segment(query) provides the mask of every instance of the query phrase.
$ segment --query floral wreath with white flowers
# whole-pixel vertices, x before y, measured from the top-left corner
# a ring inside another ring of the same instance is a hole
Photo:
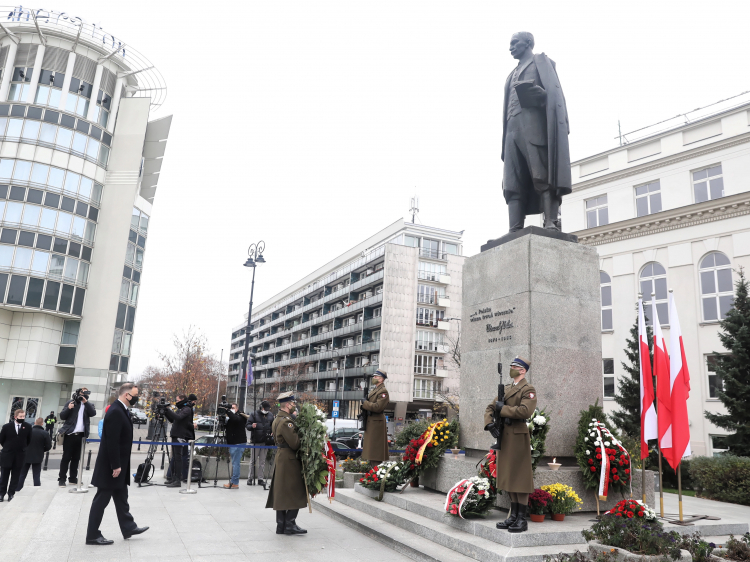
[[[616,489],[622,493],[627,485],[631,485],[631,460],[627,451],[612,433],[605,424],[593,418],[589,424],[587,434],[584,439],[584,454],[577,455],[580,467],[583,471],[587,487],[597,489],[598,499],[606,500],[610,489]]]
[[[446,496],[445,510],[447,514],[459,517],[463,519],[469,517],[484,517],[493,508],[496,498],[496,494],[494,486],[490,483],[489,479],[476,476],[462,480],[452,487]]]

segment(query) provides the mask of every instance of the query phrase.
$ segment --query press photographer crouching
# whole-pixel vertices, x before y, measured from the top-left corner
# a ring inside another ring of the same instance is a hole
[[[66,478],[69,470],[69,477],[68,481],[72,484],[77,484],[78,468],[82,443],[83,439],[89,437],[90,423],[90,418],[96,416],[96,411],[93,405],[88,401],[91,392],[85,387],[75,390],[71,400],[67,402],[61,411],[59,417],[65,422],[59,432],[62,437],[63,453],[58,477],[59,487],[66,487]]]
[[[222,410],[226,412],[226,427],[225,431],[226,441],[227,445],[245,445],[247,442],[247,437],[245,429],[245,422],[247,418],[245,414],[240,412],[237,404],[230,404],[223,403],[217,412],[221,415]],[[232,471],[230,482],[222,487],[229,489],[239,489],[240,467],[241,460],[245,449],[244,447],[230,447],[229,451],[232,463]]]
[[[263,445],[270,446],[275,445],[272,432],[272,425],[274,420],[274,416],[270,411],[271,407],[269,401],[263,400],[260,405],[260,409],[251,413],[248,418],[246,429],[251,432],[251,443],[255,445]],[[266,489],[265,476],[265,466],[267,453],[268,449],[254,449],[254,457],[257,458],[257,466],[258,484],[263,486],[264,490]],[[255,478],[251,471],[250,479]]]
[[[194,393],[187,396],[181,394],[177,396],[178,401],[175,403],[176,411],[165,409],[165,416],[172,424],[170,435],[173,443],[186,443],[191,440],[195,439],[194,425],[193,420],[193,407],[198,398]],[[173,446],[172,449],[174,465],[171,474],[171,479],[166,485],[166,487],[181,487],[181,477],[183,473],[183,452],[184,446]]]

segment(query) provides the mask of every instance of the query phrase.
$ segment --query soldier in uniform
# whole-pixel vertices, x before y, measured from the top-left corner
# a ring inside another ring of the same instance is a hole
[[[367,424],[363,443],[362,458],[376,464],[389,460],[386,420],[383,412],[389,402],[389,395],[383,381],[387,378],[386,372],[379,370],[371,377],[375,386],[361,406],[368,413]]]
[[[272,432],[275,443],[278,448],[276,453],[274,470],[266,506],[275,510],[277,523],[276,534],[294,535],[308,532],[296,525],[296,518],[300,508],[304,508],[307,504],[307,493],[302,473],[301,462],[295,455],[300,446],[300,439],[292,417],[296,408],[295,398],[292,392],[285,392],[278,396],[279,411],[272,425]]]
[[[518,356],[511,362],[510,373],[513,383],[505,386],[505,404],[499,413],[495,411],[495,402],[491,403],[485,410],[484,422],[486,431],[490,431],[495,439],[500,434],[493,421],[496,416],[510,419],[512,423],[502,426],[502,449],[497,452],[497,488],[504,490],[510,495],[511,507],[508,518],[496,525],[498,529],[506,529],[512,533],[525,532],[528,527],[526,516],[529,496],[534,490],[530,437],[526,421],[533,416],[537,403],[537,394],[535,388],[524,378],[531,364]]]

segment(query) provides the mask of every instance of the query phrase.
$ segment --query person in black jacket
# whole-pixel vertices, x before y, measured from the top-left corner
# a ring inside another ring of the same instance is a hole
[[[64,435],[63,444],[63,451],[58,478],[59,487],[66,488],[66,478],[69,467],[70,471],[68,481],[72,484],[77,484],[78,468],[82,443],[84,438],[89,438],[90,418],[96,415],[95,407],[87,400],[90,393],[86,387],[77,390],[74,398],[67,402],[61,411],[59,417],[65,422],[59,432]]]
[[[41,486],[40,475],[45,452],[49,451],[52,447],[51,438],[49,434],[44,428],[44,420],[40,417],[36,419],[31,432],[31,440],[26,452],[24,464],[17,487],[17,492],[23,488],[30,466],[32,469],[34,486]]]
[[[227,411],[226,429],[225,430],[226,441],[228,445],[246,445],[247,439],[245,424],[248,416],[240,412],[237,404],[231,404],[231,409]],[[245,447],[231,447],[229,450],[232,462],[232,472],[230,482],[224,485],[224,488],[231,489],[239,489],[240,467],[241,459],[245,451]]]
[[[0,444],[3,448],[0,454],[0,466],[2,470],[0,477],[0,502],[4,501],[4,496],[8,491],[8,502],[13,499],[20,474],[24,464],[26,451],[31,440],[31,426],[25,422],[25,412],[22,408],[14,411],[14,420],[4,425],[0,431]],[[8,486],[10,479],[10,488]]]
[[[53,410],[50,413],[44,421],[46,429],[49,433],[51,439],[55,438],[54,437],[54,427],[57,422],[57,419]]]
[[[128,496],[128,488],[130,481],[130,460],[133,437],[133,425],[128,411],[128,407],[137,405],[140,390],[132,383],[128,382],[120,386],[118,399],[108,408],[103,419],[101,440],[92,477],[91,484],[97,488],[97,493],[92,502],[89,517],[86,538],[86,545],[108,545],[114,542],[103,537],[99,529],[105,509],[111,499],[114,503],[120,528],[125,539],[145,532],[150,527],[138,527],[129,511]]]
[[[245,428],[251,432],[251,442],[255,445],[263,445],[270,446],[274,445],[274,441],[272,433],[272,424],[275,416],[270,412],[270,403],[264,399],[260,404],[260,409],[250,414]],[[266,490],[265,475],[265,466],[268,449],[253,449],[254,456],[257,460],[257,465],[258,484],[263,486]],[[255,477],[254,471],[251,471],[248,482]]]
[[[178,410],[174,411],[167,409],[165,412],[166,417],[172,424],[170,434],[173,442],[186,443],[191,440],[195,439],[193,416],[193,407],[197,399],[196,395],[190,394],[189,396],[181,395],[177,396],[178,400],[175,405]],[[181,477],[183,473],[183,450],[184,446],[173,446],[173,469],[171,473],[172,479],[165,485],[168,487],[181,487]]]

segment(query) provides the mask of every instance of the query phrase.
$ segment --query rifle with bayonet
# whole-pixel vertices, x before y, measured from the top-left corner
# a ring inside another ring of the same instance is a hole
[[[357,419],[361,422],[361,429],[363,432],[366,431],[367,422],[370,412],[360,407],[360,412]],[[363,403],[368,399],[369,393],[369,380],[371,377],[371,375],[365,377],[364,381],[363,394]]]
[[[500,382],[498,385],[497,400],[495,403],[495,412],[493,418],[493,422],[486,427],[486,428],[497,441],[491,448],[496,451],[501,449],[503,430],[503,425],[510,425],[513,421],[509,418],[502,418],[500,415],[502,409],[505,404],[505,389],[502,380],[502,363],[498,363],[498,373],[500,376]]]

